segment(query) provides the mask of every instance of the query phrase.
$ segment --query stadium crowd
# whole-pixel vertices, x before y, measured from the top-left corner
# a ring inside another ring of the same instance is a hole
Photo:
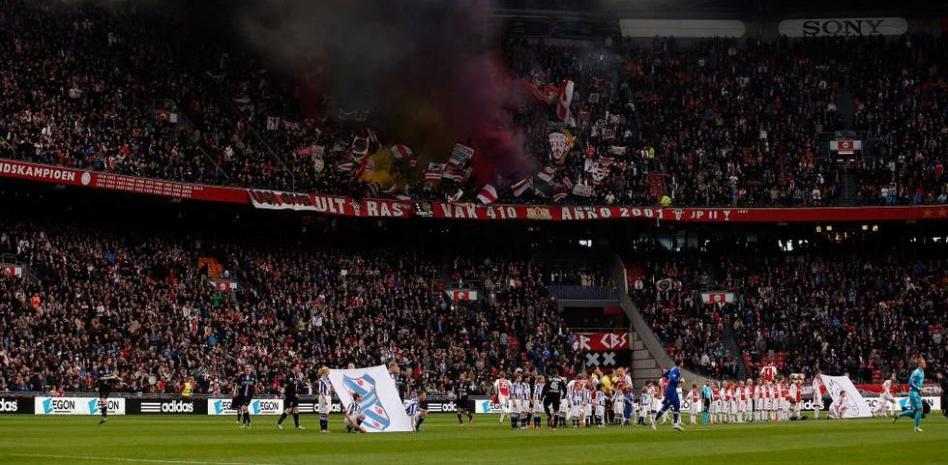
[[[553,46],[502,37],[503,54],[524,90],[511,110],[516,131],[523,133],[523,151],[536,159],[535,167],[510,179],[497,179],[498,201],[703,206],[815,206],[831,204],[840,194],[840,167],[827,152],[821,134],[848,128],[868,135],[866,154],[848,162],[859,183],[857,201],[868,204],[946,203],[945,144],[947,136],[944,38],[906,36],[896,41],[819,39],[775,42],[707,40],[686,47],[665,39],[644,47],[618,41],[608,46]],[[301,111],[300,87],[261,67],[259,58],[226,40],[195,43],[172,19],[147,17],[121,5],[107,11],[95,5],[44,1],[0,0],[0,39],[11,46],[0,49],[0,151],[24,160],[173,180],[361,196],[393,196],[473,202],[480,190],[462,164],[456,169],[413,163],[415,159],[447,160],[449,154],[403,154],[391,164],[395,181],[383,186],[362,177],[376,150],[414,141],[388,139],[383,131],[372,131],[373,119],[329,117],[328,99],[306,105],[319,107],[318,116]],[[557,103],[565,79],[575,81],[575,92],[568,108],[574,123],[565,124]],[[549,134],[569,132],[567,151],[559,164],[550,156]],[[853,95],[851,126],[843,114],[842,95]]]
[[[632,285],[632,292],[662,343],[680,349],[687,364],[700,372],[716,375],[736,371],[738,356],[750,372],[773,358],[782,372],[814,375],[818,369],[827,373],[847,373],[856,382],[879,382],[893,373],[903,380],[913,368],[912,357],[922,353],[935,366],[942,366],[948,356],[948,338],[944,338],[944,308],[948,302],[945,246],[938,243],[915,247],[891,244],[871,253],[857,245],[830,247],[802,245],[792,252],[772,251],[754,242],[673,254],[657,250],[638,263],[640,286]],[[703,304],[701,292],[733,292],[735,302]],[[732,337],[740,356],[727,349],[726,339]],[[656,290],[666,278],[672,282],[664,290]]]
[[[426,256],[408,251],[340,250],[301,244],[273,246],[243,242],[112,232],[66,224],[5,221],[0,236],[0,253],[28,266],[23,276],[0,275],[0,391],[89,391],[105,362],[124,376],[125,391],[150,393],[179,392],[183,381],[193,378],[197,393],[229,394],[231,382],[246,362],[252,364],[262,385],[274,393],[281,375],[300,362],[313,377],[318,366],[372,365],[398,361],[409,386],[424,386],[431,394],[449,394],[461,370],[469,370],[482,393],[498,372],[514,365],[544,370],[548,365],[571,366],[576,363],[556,302],[546,294],[539,270],[527,260]],[[457,282],[479,283],[480,300],[453,300],[446,291]]]

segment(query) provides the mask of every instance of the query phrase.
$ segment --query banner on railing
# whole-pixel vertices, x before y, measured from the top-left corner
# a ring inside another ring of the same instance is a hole
[[[651,206],[579,206],[503,204],[477,205],[471,203],[437,202],[384,199],[358,199],[340,196],[225,187],[185,183],[59,167],[50,165],[0,159],[0,177],[175,198],[227,203],[249,204],[259,209],[309,211],[330,215],[375,218],[401,218],[416,217],[465,220],[502,221],[512,220],[565,221],[643,220],[656,222],[735,223],[771,223],[948,220],[948,205],[912,206],[838,207],[766,208],[682,208]]]
[[[631,348],[628,332],[580,332],[574,334],[575,338],[572,344],[574,350],[589,352],[596,352],[617,351],[630,350]]]
[[[735,303],[735,295],[733,292],[713,291],[710,291],[701,293],[703,304],[729,303]]]
[[[12,178],[82,187],[86,187],[165,197],[217,202],[247,204],[246,189],[186,183],[69,168],[11,160],[0,160],[0,177]]]

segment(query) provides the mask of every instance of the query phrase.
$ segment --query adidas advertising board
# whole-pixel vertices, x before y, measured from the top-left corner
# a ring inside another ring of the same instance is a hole
[[[33,414],[33,409],[32,400],[28,398],[24,399],[4,397],[0,397],[0,414]]]
[[[189,400],[151,401],[143,400],[140,404],[140,413],[145,414],[154,414],[158,413],[165,414],[190,414],[195,413],[195,402]]]

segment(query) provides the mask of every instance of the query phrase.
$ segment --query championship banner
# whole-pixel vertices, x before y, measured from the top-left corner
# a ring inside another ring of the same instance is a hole
[[[713,291],[701,293],[703,304],[729,303],[735,303],[735,294],[731,292]]]
[[[279,415],[283,413],[283,399],[252,399],[249,405],[249,413],[252,415]],[[207,401],[207,414],[212,416],[221,415],[236,415],[236,410],[232,408],[231,399],[227,398],[209,398]]]
[[[37,415],[100,415],[100,407],[98,398],[88,397],[34,397],[34,413]],[[108,415],[125,415],[126,411],[126,402],[124,398],[108,398]]]
[[[68,168],[42,164],[0,159],[0,177],[22,179],[50,183],[93,188],[165,197],[216,202],[247,204],[246,189],[186,183]]]
[[[820,375],[824,386],[831,397],[834,404],[839,401],[841,392],[845,392],[845,401],[846,409],[843,415],[846,418],[866,418],[872,416],[872,411],[869,405],[849,378],[848,376],[836,376]]]
[[[574,334],[575,338],[572,344],[574,350],[589,352],[597,352],[618,351],[631,350],[631,346],[628,332],[582,332]]]
[[[409,432],[414,431],[411,419],[407,415],[403,404],[399,397],[397,388],[384,364],[374,367],[351,369],[331,369],[329,376],[334,390],[345,408],[353,402],[352,393],[358,393],[361,397],[361,405],[360,412],[366,417],[362,425],[367,432]]]

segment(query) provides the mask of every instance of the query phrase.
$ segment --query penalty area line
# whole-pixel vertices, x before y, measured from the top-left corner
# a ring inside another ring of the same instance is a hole
[[[274,464],[251,462],[229,462],[207,461],[180,460],[166,459],[148,459],[123,457],[91,456],[65,455],[45,454],[0,453],[0,456],[35,458],[44,458],[70,460],[134,463],[169,464],[194,465],[285,465],[283,464]]]

